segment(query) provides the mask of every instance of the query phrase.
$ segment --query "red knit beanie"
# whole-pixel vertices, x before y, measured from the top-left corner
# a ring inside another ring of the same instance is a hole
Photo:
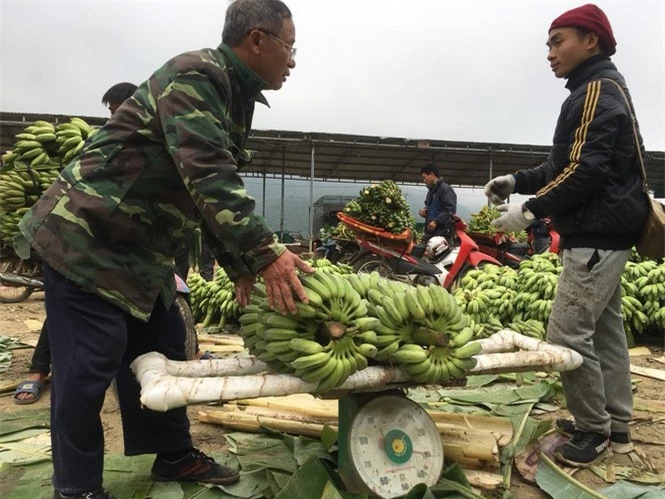
[[[580,7],[567,11],[552,22],[550,30],[561,27],[572,27],[579,28],[596,33],[603,48],[607,55],[613,55],[616,51],[616,41],[609,20],[605,14],[600,8],[593,4],[587,4]]]

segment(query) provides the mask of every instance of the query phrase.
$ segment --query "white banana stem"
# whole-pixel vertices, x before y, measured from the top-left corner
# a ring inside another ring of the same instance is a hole
[[[141,386],[141,403],[149,409],[162,412],[174,408],[193,404],[272,396],[279,396],[297,393],[315,393],[317,384],[305,382],[293,375],[265,373],[268,366],[254,358],[233,356],[218,360],[181,362],[169,360],[160,353],[150,352],[135,359],[131,366]],[[528,370],[565,371],[574,369],[582,364],[582,356],[568,349],[545,343],[508,330],[504,330],[480,342],[483,347],[483,353],[474,357],[479,361],[471,373],[476,374],[523,371]],[[345,383],[331,393],[351,391],[377,391],[385,389],[387,385],[409,382],[407,375],[397,368],[372,366],[357,372],[348,378]],[[510,352],[519,348],[524,350]]]
[[[481,354],[476,356],[477,365],[470,371],[475,374],[483,374],[528,371],[536,369],[543,371],[569,371],[581,366],[583,359],[580,354],[568,348],[550,344],[506,329],[502,330],[486,339],[479,340],[482,346]]]

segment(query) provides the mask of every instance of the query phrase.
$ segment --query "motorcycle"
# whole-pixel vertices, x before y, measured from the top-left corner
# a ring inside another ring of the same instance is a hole
[[[476,233],[470,232],[469,235],[478,246],[480,251],[494,258],[503,264],[515,268],[519,267],[520,262],[528,257],[531,253],[531,246],[527,243],[521,243],[513,237],[503,233],[485,234],[487,233]]]
[[[28,260],[22,260],[5,246],[0,252],[0,303],[16,303],[24,301],[35,291],[43,291],[42,264],[38,259],[32,258]]]
[[[355,241],[329,238],[316,247],[315,254],[315,259],[325,258],[336,264],[348,264],[357,253],[359,251],[359,247]]]
[[[361,250],[349,262],[353,267],[355,272],[371,272],[375,270],[386,277],[413,285],[424,285],[435,284],[450,289],[459,282],[468,270],[487,264],[502,266],[499,261],[481,252],[476,244],[465,231],[466,223],[456,215],[453,216],[454,232],[449,242],[446,238],[439,236],[430,238],[427,244],[413,244],[409,231],[397,236],[377,228],[365,225],[340,211],[338,218],[356,234],[356,241]]]

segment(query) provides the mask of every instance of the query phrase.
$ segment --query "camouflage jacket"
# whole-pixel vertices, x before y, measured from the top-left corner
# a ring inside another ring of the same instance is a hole
[[[173,259],[185,246],[188,237],[199,224],[205,227],[212,251],[233,281],[244,275],[255,274],[285,250],[262,218],[254,213],[255,202],[248,194],[238,173],[236,159],[242,151],[250,129],[255,100],[268,105],[260,91],[266,84],[236,57],[224,43],[217,49],[205,49],[176,56],[159,69],[125,102],[85,148],[80,156],[64,168],[60,176],[21,221],[24,255],[30,243],[43,260],[66,278],[113,303],[137,318],[147,320],[161,292],[165,305],[173,304],[175,293]]]

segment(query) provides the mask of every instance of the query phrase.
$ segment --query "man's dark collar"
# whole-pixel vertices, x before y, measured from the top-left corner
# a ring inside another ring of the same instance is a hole
[[[227,59],[229,69],[229,73],[233,75],[238,82],[246,96],[269,107],[269,103],[261,91],[267,87],[266,82],[247,66],[233,51],[228,45],[221,43],[218,48]]]
[[[567,78],[566,88],[572,91],[593,77],[598,70],[607,68],[616,69],[616,66],[611,61],[609,56],[600,54],[592,57],[581,63],[571,72]]]

